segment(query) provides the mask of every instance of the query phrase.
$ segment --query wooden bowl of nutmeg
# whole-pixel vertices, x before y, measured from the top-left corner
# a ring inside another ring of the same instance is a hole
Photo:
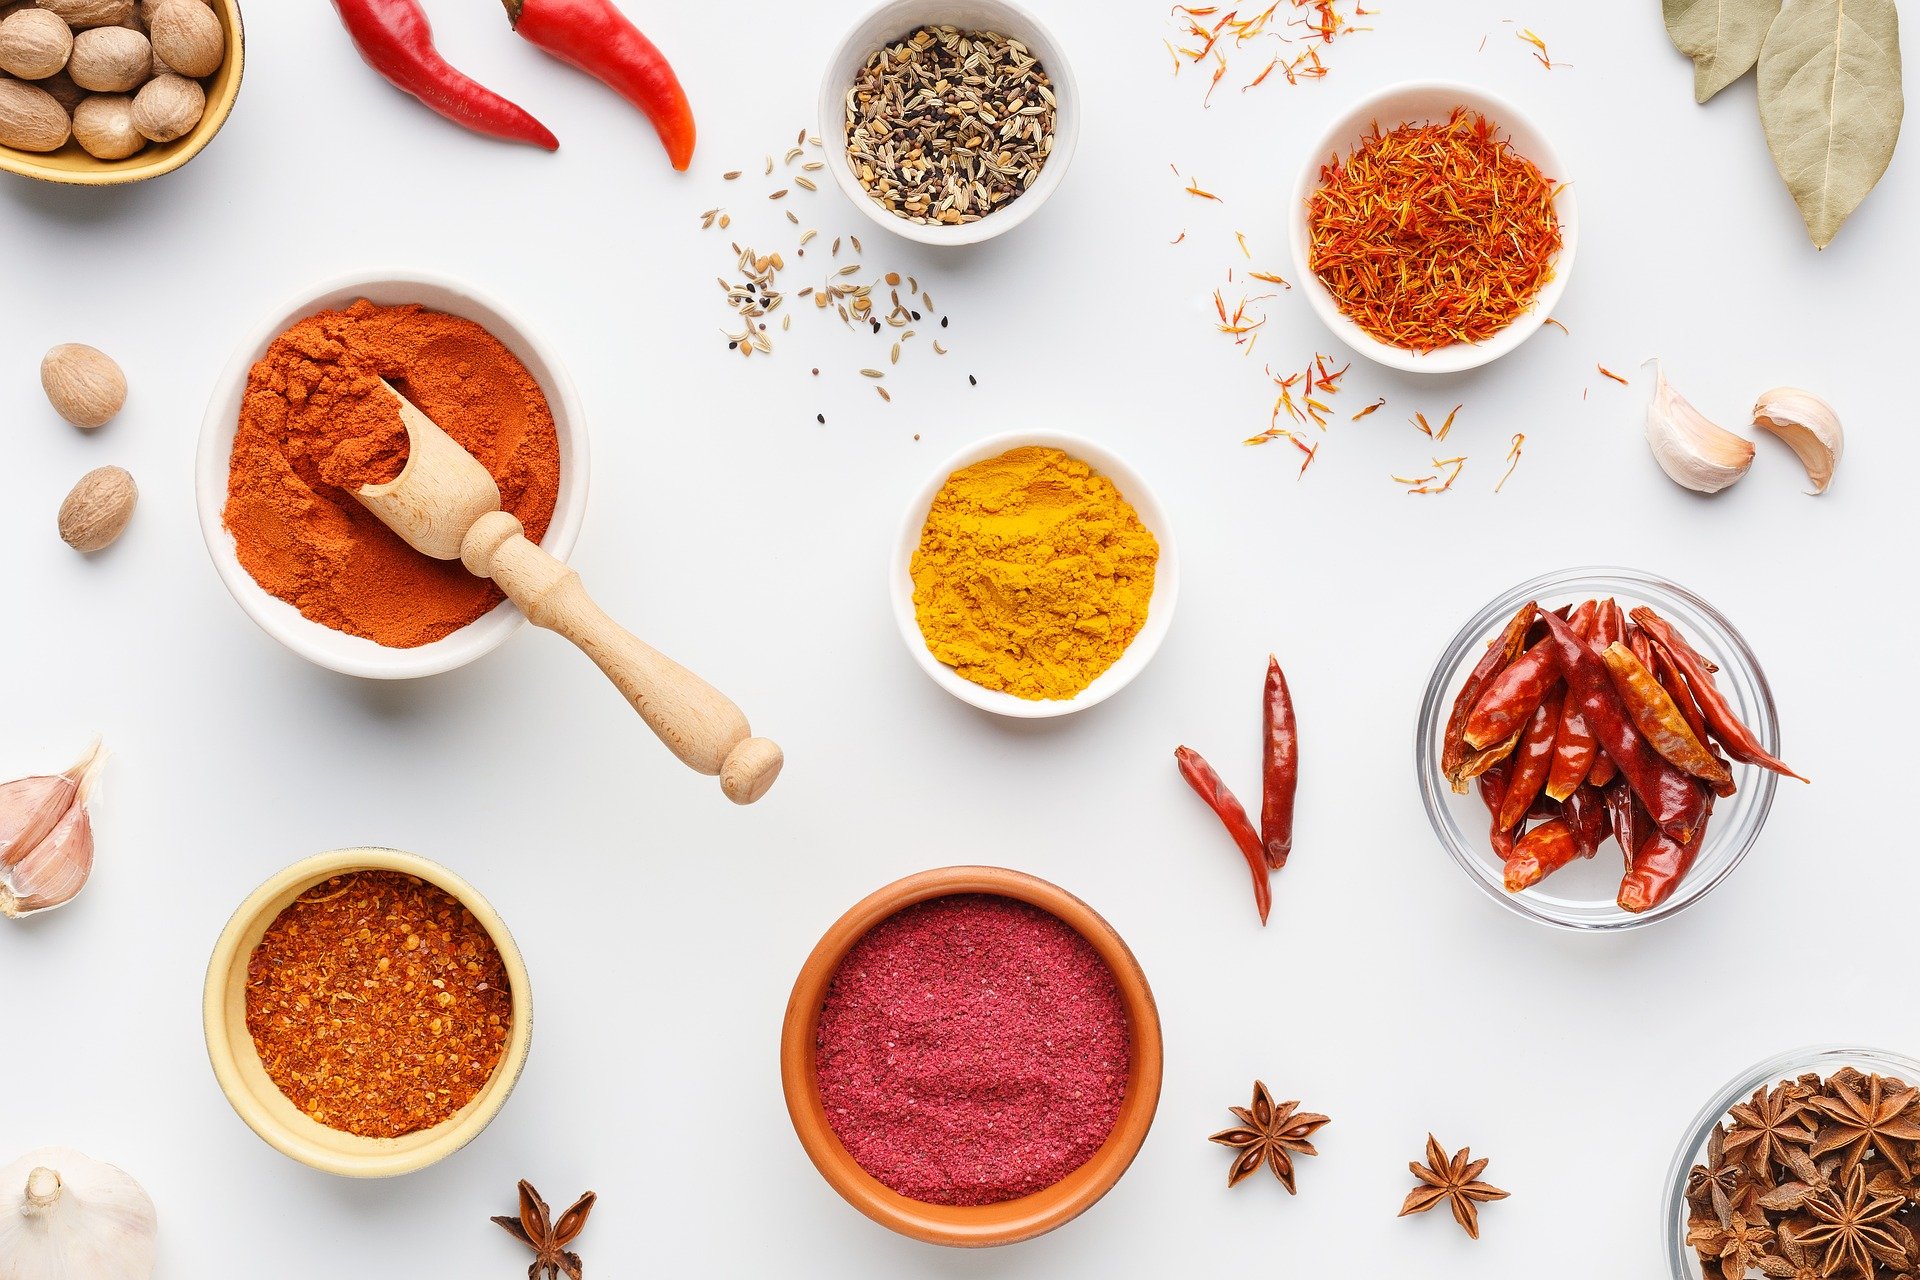
[[[109,185],[140,181],[174,171],[198,154],[226,122],[239,89],[245,55],[239,0],[0,0],[0,169],[44,181],[78,185]]]

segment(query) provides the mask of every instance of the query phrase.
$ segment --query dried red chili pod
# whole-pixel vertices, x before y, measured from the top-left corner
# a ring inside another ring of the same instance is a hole
[[[1618,893],[1617,902],[1621,909],[1634,914],[1644,913],[1658,906],[1671,897],[1693,865],[1704,842],[1707,825],[1712,813],[1712,796],[1700,788],[1704,795],[1706,812],[1691,841],[1682,843],[1657,830],[1648,837],[1636,852]]]
[[[1489,642],[1486,650],[1457,693],[1443,734],[1440,767],[1455,791],[1463,794],[1475,773],[1465,772],[1476,753],[1465,740],[1464,733],[1469,716],[1488,685],[1524,652],[1538,602],[1530,600],[1520,607],[1500,634]]]
[[[1642,606],[1633,610],[1631,616],[1658,644],[1665,648],[1684,677],[1711,731],[1728,753],[1735,758],[1804,781],[1808,781],[1766,750],[1749,728],[1742,723],[1712,678],[1713,666],[1697,653],[1675,629],[1650,608]]]
[[[1555,664],[1568,682],[1569,695],[1578,699],[1586,722],[1661,829],[1681,841],[1691,838],[1706,810],[1699,790],[1688,775],[1655,753],[1633,725],[1614,688],[1604,662],[1563,621],[1551,615],[1542,615],[1548,623]]]
[[[1263,692],[1263,735],[1264,757],[1262,798],[1261,839],[1268,867],[1277,870],[1285,866],[1293,844],[1294,812],[1299,770],[1299,747],[1296,714],[1285,677],[1276,657],[1271,655]]]
[[[1517,827],[1525,818],[1535,799],[1541,794],[1552,763],[1555,737],[1560,721],[1563,692],[1556,687],[1536,709],[1513,757],[1510,779],[1497,822],[1508,828]]]
[[[1672,763],[1708,783],[1719,795],[1731,795],[1735,786],[1729,769],[1697,738],[1673,700],[1652,673],[1625,644],[1616,642],[1602,655],[1620,698],[1633,722],[1657,752]]]
[[[1176,761],[1181,775],[1221,821],[1235,841],[1252,872],[1256,904],[1262,925],[1266,925],[1272,902],[1270,875],[1260,837],[1245,809],[1203,757],[1189,748],[1182,746],[1176,749]]]

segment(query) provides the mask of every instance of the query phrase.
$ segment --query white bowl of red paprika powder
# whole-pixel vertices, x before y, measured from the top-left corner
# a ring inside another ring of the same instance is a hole
[[[572,551],[583,519],[588,489],[588,439],[574,386],[555,354],[510,310],[465,283],[429,273],[390,270],[358,273],[302,291],[274,310],[242,341],[215,388],[202,428],[196,462],[196,498],[203,537],[222,582],[254,623],[293,652],[330,670],[364,678],[405,679],[451,671],[494,650],[526,621],[489,583],[470,576],[458,562],[435,562],[410,549],[343,490],[317,479],[312,455],[293,444],[312,435],[309,422],[296,431],[294,406],[323,376],[303,354],[336,341],[362,300],[374,309],[365,337],[367,359],[493,471],[507,508],[520,516],[539,545],[563,561]]]

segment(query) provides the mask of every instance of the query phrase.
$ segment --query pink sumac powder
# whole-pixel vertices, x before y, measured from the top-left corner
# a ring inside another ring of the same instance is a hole
[[[995,895],[969,894],[935,899],[908,907],[876,926],[849,951],[828,992],[817,1028],[817,1074],[828,1121],[855,1160],[883,1184],[914,1200],[956,1206],[992,1204],[1036,1192],[1061,1180],[1089,1160],[1113,1129],[1128,1082],[1129,1033],[1125,1007],[1110,970],[1086,940],[1055,916],[1028,904]]]

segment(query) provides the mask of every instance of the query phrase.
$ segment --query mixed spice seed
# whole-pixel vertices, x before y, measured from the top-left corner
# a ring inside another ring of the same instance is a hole
[[[1056,106],[1053,86],[1040,62],[1022,42],[991,31],[964,31],[950,25],[921,28],[870,56],[846,94],[847,159],[857,180],[872,199],[895,215],[921,225],[958,225],[977,221],[1024,194],[1038,178],[1053,148]]]
[[[735,239],[728,244],[733,257],[732,275],[715,277],[739,327],[721,330],[729,348],[746,358],[773,353],[776,333],[791,332],[795,314],[834,317],[844,329],[865,332],[886,342],[885,369],[871,366],[858,369],[884,403],[893,399],[883,380],[913,349],[917,338],[939,358],[950,353],[945,342],[929,333],[950,328],[951,317],[936,310],[933,294],[916,277],[895,271],[870,274],[861,262],[842,259],[865,253],[859,235],[836,236],[823,244],[818,228],[805,227],[790,208],[784,214],[791,227],[802,228],[787,248],[762,252]],[[782,159],[781,182],[790,182],[806,193],[818,190],[805,176],[824,167],[817,156],[822,140],[802,129]],[[799,270],[810,249],[819,255],[825,249],[826,273],[791,291],[782,282],[782,273]],[[718,205],[701,213],[702,229],[730,230],[733,215]],[[770,199],[799,198],[789,185],[773,190]],[[774,155],[766,156],[762,178],[772,178],[777,170]],[[725,181],[740,181],[745,171],[736,169],[722,175]],[[825,413],[816,413],[816,423],[825,425]],[[822,376],[817,365],[811,375]]]
[[[1757,1090],[1748,1102],[1735,1105],[1711,1133],[1701,1162],[1691,1168],[1685,1190],[1689,1214],[1686,1239],[1708,1280],[1745,1280],[1754,1273],[1791,1280],[1904,1280],[1920,1272],[1920,1091],[1897,1078],[1864,1074],[1849,1066],[1825,1077],[1813,1072]]]

